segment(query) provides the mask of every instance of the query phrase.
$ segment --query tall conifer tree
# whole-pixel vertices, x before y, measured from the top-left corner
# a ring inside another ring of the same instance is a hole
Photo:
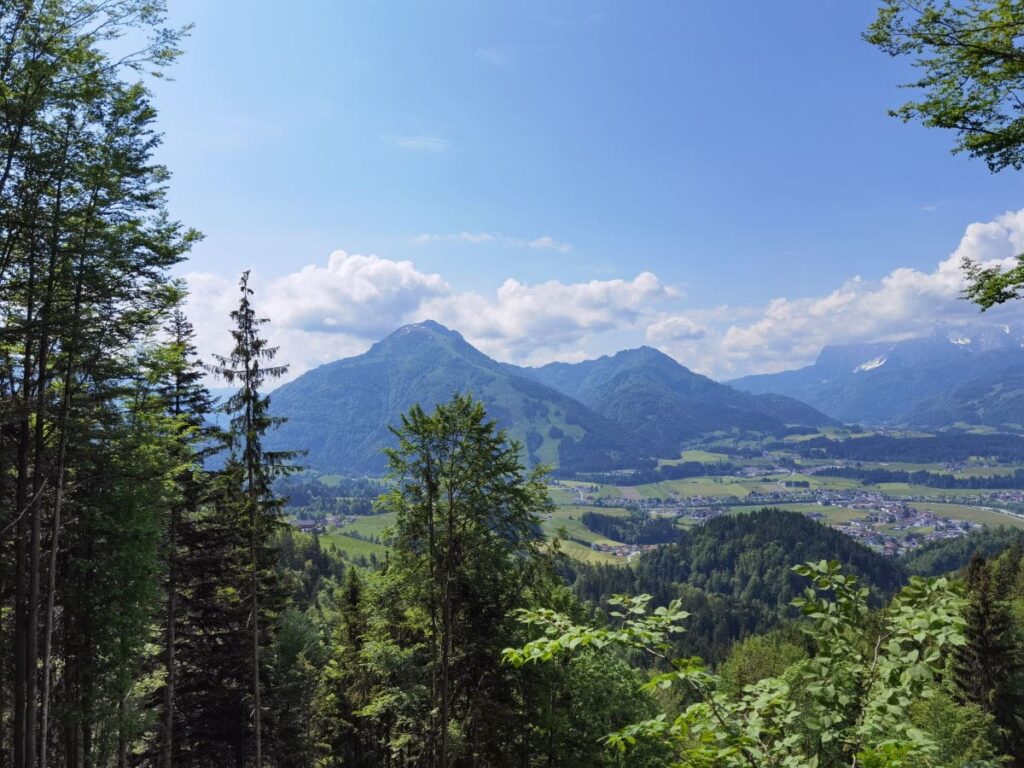
[[[248,538],[248,583],[250,612],[253,731],[256,768],[263,767],[261,656],[263,644],[260,627],[267,628],[261,608],[262,578],[268,567],[268,546],[278,525],[282,500],[273,495],[272,484],[274,478],[298,469],[290,463],[299,453],[293,451],[266,451],[263,443],[266,432],[284,420],[269,414],[270,399],[260,391],[267,382],[279,378],[288,371],[287,365],[273,365],[278,349],[270,345],[261,334],[261,327],[269,320],[257,317],[251,302],[253,292],[249,285],[249,271],[241,276],[239,307],[230,314],[235,324],[231,331],[235,346],[227,356],[216,356],[217,364],[212,370],[230,384],[238,384],[239,390],[227,400],[225,410],[231,417],[229,436],[232,453],[231,462],[239,468],[241,483],[239,503],[243,509]]]

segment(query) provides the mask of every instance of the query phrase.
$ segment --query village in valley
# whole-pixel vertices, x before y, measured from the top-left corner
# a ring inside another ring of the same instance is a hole
[[[939,488],[907,483],[876,483],[839,476],[851,470],[928,472],[936,476],[966,478],[1010,476],[1018,468],[1010,465],[990,465],[981,461],[942,464],[803,462],[793,455],[769,453],[736,461],[736,456],[693,448],[684,452],[678,462],[703,462],[708,474],[640,484],[628,475],[611,473],[594,478],[549,477],[548,488],[554,507],[542,516],[541,529],[548,540],[557,540],[561,551],[575,559],[599,563],[622,563],[677,538],[681,532],[717,517],[772,507],[801,513],[885,555],[898,556],[932,542],[960,537],[984,527],[1024,527],[1024,488]],[[388,513],[369,514],[369,500],[360,498],[367,512],[354,513],[351,504],[357,500],[340,496],[329,500],[324,508],[301,508],[288,518],[296,530],[320,535],[326,545],[366,558],[384,558],[387,553],[395,515]],[[337,479],[324,475],[320,481],[331,486]]]
[[[875,550],[894,557],[931,542],[957,538],[987,526],[1024,527],[1024,489],[981,489],[967,493],[940,489],[862,484],[822,475],[824,470],[844,468],[840,465],[793,466],[790,461],[775,465],[768,457],[743,469],[734,477],[713,476],[637,486],[552,480],[552,494],[562,507],[576,511],[589,508],[670,519],[682,530],[719,516],[752,511],[764,507],[776,507],[799,512],[841,532]],[[627,560],[658,545],[577,539],[598,554]],[[968,475],[983,468],[949,464],[941,469]],[[553,528],[555,520],[566,516],[564,511],[553,515],[546,525]]]

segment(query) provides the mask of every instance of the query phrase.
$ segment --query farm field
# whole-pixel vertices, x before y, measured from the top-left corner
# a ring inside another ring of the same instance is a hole
[[[686,462],[715,463],[727,462],[731,459],[728,454],[697,449],[683,451],[678,459],[661,459],[657,462],[659,466],[666,466],[677,465]]]
[[[394,513],[360,516],[355,521],[321,534],[321,543],[351,557],[375,555],[379,558],[384,556],[388,550],[388,546],[352,536],[353,533],[363,537],[380,538],[386,528],[395,523]],[[614,545],[618,543],[592,532],[579,520],[583,513],[589,510],[609,515],[627,516],[629,512],[625,508],[605,507],[586,507],[575,505],[558,505],[551,518],[542,522],[542,529],[546,536],[553,537],[563,528],[568,536],[586,542]],[[596,563],[621,563],[622,559],[608,553],[598,552],[577,541],[562,540],[562,549],[566,554],[575,559]]]
[[[374,554],[378,559],[383,558],[388,553],[388,548],[383,545],[346,535],[339,530],[335,529],[319,536],[322,546],[344,554],[350,558],[362,556],[368,558]]]
[[[576,542],[567,540],[560,541],[561,551],[571,558],[578,561],[594,564],[623,564],[624,560],[609,553],[597,551]]]
[[[992,526],[1005,525],[1024,528],[1024,519],[979,505],[984,489],[942,489],[906,483],[865,484],[855,479],[825,476],[806,471],[827,461],[800,460],[795,471],[780,471],[764,476],[699,476],[630,486],[560,479],[547,486],[555,506],[551,517],[542,521],[542,530],[548,538],[563,530],[562,549],[570,557],[592,563],[623,563],[622,558],[589,548],[594,544],[613,546],[617,543],[584,527],[580,516],[589,509],[607,515],[628,515],[627,505],[655,506],[674,497],[736,498],[741,504],[729,510],[732,515],[771,506],[805,514],[817,514],[825,524],[842,524],[868,517],[865,510],[800,502],[801,492],[833,491],[838,493],[860,491],[881,493],[891,498],[927,497],[947,499],[947,503],[912,502],[917,509],[929,509],[940,516]],[[364,516],[324,535],[324,544],[353,557],[384,556],[387,546],[380,543],[384,529],[394,523],[394,514]],[[913,472],[918,471],[949,473],[945,465],[937,463],[886,462],[863,462],[858,468]],[[1012,474],[1019,466],[988,464],[981,460],[974,460],[955,473],[959,476],[999,476]],[[728,454],[711,449],[683,451],[678,459],[659,461],[662,466],[689,461],[707,463],[732,460]],[[741,460],[746,467],[785,467],[786,452],[774,455]],[[338,475],[325,475],[319,478],[324,485],[336,488],[343,479]],[[771,496],[788,492],[795,501],[772,503]],[[682,529],[699,523],[685,516],[676,523]],[[590,498],[599,498],[612,506],[587,506]],[[763,495],[757,504],[746,500],[753,494]],[[807,483],[807,488],[793,487],[792,483]]]
[[[976,489],[942,489],[906,483],[882,483],[872,486],[864,486],[868,488],[876,488],[883,493],[898,497],[915,496],[937,496],[959,498],[973,497],[982,492]]]
[[[937,503],[915,503],[911,505],[920,510],[930,510],[938,516],[969,521],[990,526],[998,526],[1003,525],[1018,528],[1024,528],[1024,517],[1017,516],[991,509],[957,504]]]

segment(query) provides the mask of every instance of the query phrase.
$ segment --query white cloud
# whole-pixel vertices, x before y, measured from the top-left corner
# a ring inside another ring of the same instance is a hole
[[[395,146],[404,149],[421,152],[441,152],[445,150],[450,146],[450,142],[443,138],[432,135],[390,135],[385,138]]]
[[[267,313],[282,326],[303,331],[345,334],[366,337],[378,336],[393,330],[395,323],[417,309],[426,299],[449,294],[451,290],[440,275],[422,273],[409,261],[392,261],[372,255],[366,256],[337,251],[330,255],[326,267],[310,265],[276,280],[270,285],[265,303]]]
[[[548,235],[544,235],[534,238],[523,238],[485,232],[473,232],[463,231],[456,233],[421,233],[410,238],[409,242],[414,245],[422,245],[438,242],[458,242],[478,245],[482,244],[491,243],[514,247],[523,247],[541,250],[553,250],[564,253],[571,251],[572,245],[558,241]]]
[[[548,236],[545,235],[528,241],[524,244],[528,247],[536,249],[549,249],[561,252],[567,252],[571,250],[571,245],[559,242]]]
[[[643,318],[660,304],[678,295],[676,290],[666,285],[652,272],[642,272],[633,279],[596,280],[578,283],[548,282],[532,285],[509,278],[501,285],[494,296],[469,293],[428,302],[421,311],[461,331],[469,340],[499,359],[535,364],[579,355],[580,349],[614,351],[600,346],[600,335],[627,332],[640,333]]]
[[[646,270],[629,279],[607,279],[568,283],[555,280],[530,284],[510,277],[493,291],[457,291],[441,275],[422,272],[411,262],[335,251],[323,265],[309,265],[274,280],[253,276],[257,310],[271,319],[267,334],[296,374],[316,365],[359,352],[403,324],[432,318],[462,333],[468,341],[499,360],[527,364],[592,357],[645,343],[653,343],[689,367],[720,378],[787,369],[813,362],[823,346],[838,343],[901,339],[929,333],[937,322],[978,322],[977,307],[959,298],[964,285],[960,264],[964,256],[988,264],[1009,265],[1024,248],[1024,214],[1023,210],[967,227],[958,248],[931,271],[901,267],[874,281],[855,276],[820,296],[778,297],[760,306],[686,307],[682,292]],[[191,291],[188,306],[203,354],[228,350],[228,314],[237,300],[236,280],[198,271],[186,276]],[[421,235],[421,242],[507,243],[521,247],[554,248],[559,244],[549,238],[508,238],[497,234],[463,232],[450,235]],[[996,308],[980,318],[997,324],[1024,318],[1024,303]]]
[[[690,317],[676,315],[662,318],[651,323],[646,329],[646,338],[653,342],[666,342],[684,340],[695,340],[704,338],[708,331],[706,327]]]
[[[698,368],[722,377],[758,372],[784,370],[813,362],[824,345],[853,342],[905,339],[928,333],[938,322],[979,321],[978,307],[959,298],[965,285],[961,265],[964,256],[987,264],[1008,266],[1024,248],[1024,210],[1006,213],[991,222],[969,224],[957,249],[931,272],[899,267],[879,280],[866,280],[856,275],[826,295],[800,298],[776,298],[759,308],[719,308],[709,324],[706,312],[682,311],[657,319],[647,327],[647,338],[681,360],[692,360]],[[709,326],[705,334],[698,337],[672,337],[673,328],[687,329],[689,322]],[[997,322],[1004,318],[1023,314],[1018,306],[1005,306],[979,319]]]
[[[533,363],[561,359],[583,359],[600,335],[627,329],[639,332],[642,317],[656,304],[677,294],[650,272],[641,273],[631,280],[596,280],[579,283],[546,282],[532,285],[508,278],[493,294],[455,291],[440,275],[421,272],[413,263],[335,251],[324,265],[309,265],[278,278],[266,280],[254,273],[252,280],[257,311],[271,320],[266,331],[272,343],[281,347],[281,360],[292,364],[291,376],[343,356],[356,354],[403,324],[433,318],[463,333],[470,342],[502,360]],[[190,289],[188,312],[198,331],[198,345],[204,356],[230,348],[228,315],[238,299],[236,281],[201,271],[185,276]]]

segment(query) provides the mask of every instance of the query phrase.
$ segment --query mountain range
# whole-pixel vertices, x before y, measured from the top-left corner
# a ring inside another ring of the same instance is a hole
[[[935,430],[960,424],[985,426],[1001,429],[1020,429],[1024,423],[1024,328],[976,324],[965,326],[938,325],[930,335],[896,342],[825,346],[814,364],[796,370],[746,377],[729,382],[732,386],[751,393],[783,395],[796,398],[841,421],[876,426],[908,426]]]
[[[646,347],[576,364],[556,363],[538,368],[525,368],[497,362],[470,345],[460,334],[431,320],[402,327],[360,355],[321,366],[274,390],[271,401],[274,414],[288,419],[272,436],[268,446],[307,449],[306,465],[314,469],[343,473],[374,473],[384,468],[383,447],[394,443],[388,426],[398,423],[400,415],[417,402],[428,409],[458,392],[470,392],[483,401],[490,415],[523,445],[530,464],[545,463],[567,471],[604,471],[635,467],[656,457],[676,457],[685,442],[712,432],[745,431],[782,434],[793,426],[820,427],[838,423],[813,408],[784,395],[747,393],[694,373],[659,351]]]

